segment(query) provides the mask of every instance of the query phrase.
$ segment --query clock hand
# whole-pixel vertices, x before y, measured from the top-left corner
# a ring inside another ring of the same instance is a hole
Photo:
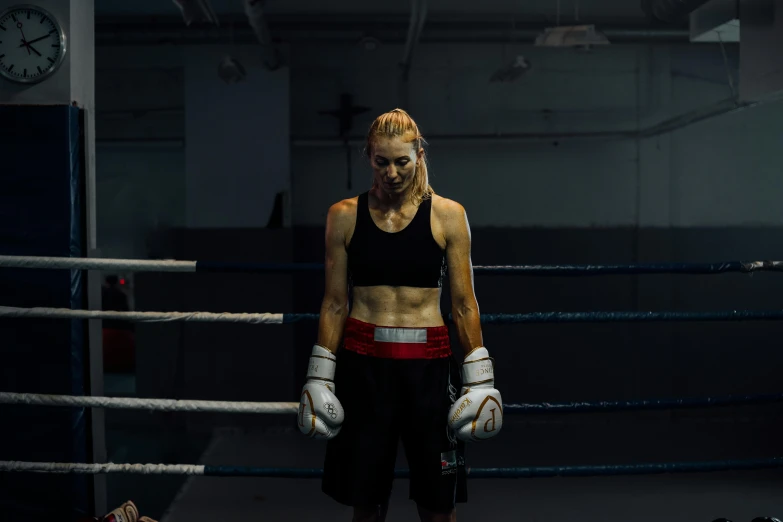
[[[31,45],[30,46],[30,42],[26,42],[25,40],[22,40],[23,43],[18,47],[26,47],[29,55],[31,50],[36,53],[39,57],[43,55],[39,52]]]
[[[46,35],[32,40],[30,41],[24,42],[18,47],[23,47],[23,46],[38,42],[39,41],[46,39],[50,37],[50,35]]]
[[[28,55],[31,54],[29,45],[28,45],[25,37],[23,32],[22,25],[21,23],[17,22],[17,26],[19,29],[22,36],[22,39],[23,45],[27,46],[28,54]]]

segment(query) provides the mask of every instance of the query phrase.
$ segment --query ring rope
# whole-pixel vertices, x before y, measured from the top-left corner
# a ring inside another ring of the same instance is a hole
[[[298,413],[299,402],[244,402],[156,399],[113,397],[56,395],[27,393],[0,392],[0,404],[70,407],[94,407],[116,409],[137,409],[153,411],[248,413],[269,414]],[[759,394],[718,397],[630,400],[632,401],[615,401],[544,403],[503,404],[503,414],[530,413],[560,413],[581,412],[674,409],[774,403],[783,401],[783,394]]]
[[[783,402],[783,394],[748,394],[746,395],[735,395],[720,397],[692,397],[668,399],[653,399],[622,401],[604,401],[588,402],[584,401],[553,403],[546,402],[540,403],[503,404],[503,413],[534,413],[604,412],[638,410],[682,409],[689,408],[720,407],[755,404],[756,405]]]
[[[193,261],[159,260],[140,260],[96,258],[59,257],[12,256],[0,256],[0,267],[13,268],[40,269],[63,269],[132,271],[143,272],[195,272],[197,263]]]
[[[46,406],[85,407],[95,407],[117,409],[139,409],[153,411],[176,412],[215,412],[238,413],[278,414],[294,414],[298,412],[299,403],[290,402],[242,402],[187,400],[133,398],[117,397],[83,396],[53,395],[41,394],[0,392],[0,404],[16,404]]]
[[[0,471],[32,472],[49,473],[101,474],[108,473],[120,473],[154,475],[205,475],[204,465],[170,464],[155,464],[105,463],[65,463],[41,462],[0,461]]]
[[[466,474],[473,478],[510,478],[571,477],[631,475],[674,473],[770,469],[783,467],[783,457],[760,459],[710,461],[702,462],[650,463],[626,465],[564,466],[493,468],[466,468]],[[63,463],[41,462],[0,461],[0,471],[21,472],[95,474],[105,473],[197,475],[219,477],[310,478],[321,478],[324,470],[316,468],[286,468],[165,464]],[[409,470],[399,469],[394,471],[397,478],[408,478]]]
[[[0,267],[35,269],[123,270],[139,272],[223,272],[284,273],[308,271],[322,271],[325,265],[318,263],[251,263],[200,261],[154,260],[22,256],[0,256]],[[783,261],[765,260],[761,261],[734,261],[710,263],[643,263],[598,265],[594,264],[576,265],[479,265],[472,267],[475,273],[489,274],[548,275],[556,276],[630,274],[717,274],[733,272],[748,273],[763,271],[783,271]]]
[[[284,320],[284,314],[278,313],[223,313],[201,312],[132,312],[85,310],[74,310],[63,308],[49,308],[43,307],[23,308],[0,306],[0,317],[23,318],[90,319],[110,319],[137,322],[163,322],[180,321],[236,323],[265,324],[282,324]]]
[[[650,322],[683,321],[693,322],[708,321],[740,321],[763,320],[778,320],[783,319],[783,310],[733,310],[729,311],[701,312],[682,312],[664,311],[660,312],[646,311],[573,312],[542,312],[515,314],[482,314],[481,319],[481,324],[548,323],[582,323],[605,322]],[[447,317],[452,320],[451,314]]]
[[[500,274],[566,276],[579,276],[635,274],[683,274],[700,275],[734,273],[748,273],[764,271],[783,271],[783,261],[732,261],[712,263],[641,263],[598,265],[587,264],[583,265],[540,265],[474,266],[474,271],[479,273]]]
[[[179,321],[223,323],[276,324],[288,324],[305,321],[317,321],[320,314],[310,313],[224,313],[202,312],[156,312],[79,310],[40,307],[24,308],[0,306],[0,317],[21,318],[90,319],[110,319],[137,322],[164,322]],[[639,312],[629,311],[597,312],[543,312],[516,314],[481,314],[481,324],[556,323],[613,322],[701,321],[739,321],[778,320],[783,319],[783,310],[733,310],[714,312]],[[453,321],[450,313],[446,319]]]

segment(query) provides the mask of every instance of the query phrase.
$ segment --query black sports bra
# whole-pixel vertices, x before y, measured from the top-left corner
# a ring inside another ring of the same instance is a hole
[[[355,229],[347,250],[349,272],[351,284],[356,287],[375,286],[400,286],[430,288],[440,288],[446,269],[445,254],[433,237],[430,223],[432,202],[431,198],[423,200],[411,222],[401,231],[394,233],[385,232],[375,224],[370,213],[368,191],[359,196]]]

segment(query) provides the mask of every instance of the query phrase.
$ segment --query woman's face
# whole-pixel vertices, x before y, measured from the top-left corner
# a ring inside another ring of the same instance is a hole
[[[412,187],[417,162],[424,150],[416,151],[411,141],[405,141],[400,137],[393,137],[389,138],[379,137],[374,140],[371,152],[370,160],[372,165],[375,184],[384,192],[390,196],[396,198],[405,193]]]

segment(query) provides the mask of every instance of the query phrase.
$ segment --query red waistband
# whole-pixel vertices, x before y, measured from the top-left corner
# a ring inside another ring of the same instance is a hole
[[[345,325],[343,340],[345,349],[357,353],[381,358],[402,359],[429,359],[444,358],[451,355],[448,326],[426,327],[392,327],[380,326],[360,321],[353,318],[348,318]]]

